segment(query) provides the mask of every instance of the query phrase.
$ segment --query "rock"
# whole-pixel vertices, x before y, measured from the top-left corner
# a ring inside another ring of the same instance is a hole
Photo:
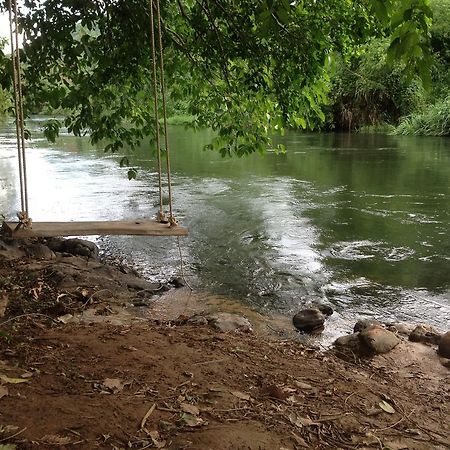
[[[405,323],[389,323],[391,324],[386,324],[388,330],[401,335],[409,336],[412,332],[416,326],[417,325]]]
[[[174,287],[176,288],[180,288],[185,286],[185,282],[184,282],[183,278],[179,277],[174,277],[176,278],[171,279],[169,283],[170,284]]]
[[[47,246],[43,244],[39,243],[35,243],[30,245],[26,247],[26,252],[28,256],[35,259],[48,260],[56,259],[56,256],[54,252]]]
[[[383,324],[379,321],[375,319],[361,319],[359,320],[358,320],[354,327],[354,332],[360,332],[373,326],[376,326],[383,327]]]
[[[167,290],[167,287],[159,283],[154,283],[135,277],[130,276],[125,278],[126,284],[128,289],[132,290],[150,292],[148,293],[154,294],[161,293]]]
[[[215,314],[211,314],[206,317],[207,321],[211,325],[215,328],[223,332],[236,331],[246,331],[244,332],[252,331],[251,323],[244,317],[236,314],[226,313],[217,313]]]
[[[189,324],[199,326],[208,325],[208,321],[206,317],[199,315],[195,315],[191,317],[187,320],[188,325]]]
[[[441,357],[439,358],[441,363],[444,367],[445,367],[450,369],[450,359]]]
[[[363,344],[371,351],[378,354],[387,353],[399,344],[400,340],[395,334],[390,331],[383,328],[375,324],[374,326],[367,328],[360,332],[358,337]]]
[[[99,260],[99,250],[96,244],[92,242],[85,240],[75,238],[71,239],[50,238],[46,241],[49,248],[56,252],[67,253],[71,254],[75,256],[83,256],[92,259]]]
[[[449,331],[442,335],[442,336],[439,342],[438,351],[438,353],[441,357],[450,359],[450,331]]]
[[[321,330],[323,328],[326,317],[322,314],[320,310],[316,308],[308,308],[302,310],[296,314],[293,318],[293,323],[296,328],[300,331],[308,333]]]
[[[352,333],[354,334],[346,335],[342,336],[336,339],[334,343],[335,346],[338,347],[346,348],[356,352],[359,352],[360,346],[361,348],[361,343],[359,337],[359,333]]]
[[[441,334],[434,327],[425,324],[421,324],[416,326],[409,336],[409,340],[413,342],[418,342],[438,345],[441,339]]]
[[[328,317],[332,315],[334,312],[333,308],[331,306],[321,303],[315,302],[309,307],[317,309],[323,314]]]

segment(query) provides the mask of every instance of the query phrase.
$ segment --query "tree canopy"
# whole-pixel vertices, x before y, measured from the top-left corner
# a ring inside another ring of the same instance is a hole
[[[388,53],[392,60],[403,59],[408,70],[417,71],[426,84],[429,76],[430,57],[429,50],[431,11],[426,0],[165,0],[161,0],[162,27],[166,68],[166,84],[173,101],[185,99],[188,112],[195,116],[194,126],[211,127],[217,131],[217,137],[211,145],[225,155],[242,155],[267,148],[274,132],[281,132],[285,126],[313,128],[325,118],[321,107],[326,104],[335,55],[348,59],[371,36],[386,36],[390,38]],[[134,148],[146,136],[154,134],[151,87],[150,0],[25,0],[19,14],[24,39],[23,52],[26,105],[30,111],[38,105],[48,103],[55,108],[63,108],[67,113],[64,125],[75,135],[89,134],[93,142],[107,140],[106,150],[116,151],[124,146]],[[47,134],[54,138],[61,124],[55,121],[48,123]]]

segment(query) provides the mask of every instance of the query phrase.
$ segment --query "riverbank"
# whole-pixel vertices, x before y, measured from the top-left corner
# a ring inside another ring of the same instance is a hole
[[[332,351],[323,351],[292,340],[276,340],[251,331],[246,323],[238,324],[236,332],[219,332],[218,324],[202,315],[179,317],[175,320],[153,320],[151,312],[158,299],[177,299],[181,280],[172,280],[167,285],[148,283],[127,267],[105,265],[97,259],[95,248],[83,243],[77,245],[31,242],[18,244],[0,242],[0,308],[0,443],[9,445],[8,449],[54,448],[107,449],[137,448],[194,449],[357,449],[444,449],[450,447],[449,370],[440,364],[433,347],[404,341],[389,353],[372,358],[346,357]]]

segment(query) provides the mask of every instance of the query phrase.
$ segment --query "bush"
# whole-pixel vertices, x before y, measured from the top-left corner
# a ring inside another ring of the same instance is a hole
[[[443,100],[439,101],[420,112],[416,112],[402,119],[399,125],[395,130],[395,134],[408,135],[441,136],[450,136],[450,95]]]
[[[350,130],[359,128],[364,125],[377,125],[385,123],[397,123],[400,117],[409,114],[422,105],[424,96],[423,90],[418,79],[409,80],[404,74],[400,63],[392,67],[386,61],[389,42],[385,39],[375,39],[360,49],[360,56],[356,58],[349,64],[342,61],[338,63],[336,73],[332,80],[331,100],[333,121],[336,128]]]

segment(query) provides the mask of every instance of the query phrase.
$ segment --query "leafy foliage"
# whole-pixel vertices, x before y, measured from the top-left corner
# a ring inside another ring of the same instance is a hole
[[[426,0],[329,0],[325,1],[305,0],[292,1],[284,0],[161,0],[167,79],[173,103],[184,101],[185,112],[195,117],[194,126],[207,126],[217,131],[217,137],[209,148],[216,148],[224,155],[241,155],[264,150],[271,143],[270,136],[288,126],[312,129],[326,119],[321,107],[327,102],[330,71],[337,53],[347,60],[370,36],[392,34],[389,50],[390,59],[403,59],[405,70],[417,69],[423,80],[428,81],[429,53],[429,20],[431,13]],[[105,150],[114,152],[126,146],[132,149],[146,136],[154,134],[150,80],[151,63],[149,1],[138,0],[96,1],[78,0],[25,0],[26,9],[22,10],[21,25],[24,31],[25,92],[29,111],[44,104],[69,111],[64,124],[75,135],[89,134],[93,142],[108,140]],[[47,126],[48,137],[56,138],[59,124],[55,121]]]
[[[359,50],[359,55],[346,64],[342,59],[338,62],[336,72],[332,79],[331,107],[333,124],[340,129],[358,129],[364,125],[377,125],[385,123],[397,123],[400,117],[407,115],[421,107],[424,99],[424,92],[418,78],[411,79],[405,73],[402,62],[388,64],[386,53],[389,43],[385,38],[378,38],[363,46]]]
[[[404,117],[395,131],[396,134],[411,135],[442,136],[450,136],[450,96],[449,96],[443,100],[439,101],[423,110]]]

